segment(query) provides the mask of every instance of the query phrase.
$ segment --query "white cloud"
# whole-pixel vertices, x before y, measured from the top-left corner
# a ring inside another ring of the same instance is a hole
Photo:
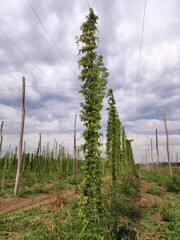
[[[4,148],[11,144],[17,145],[20,126],[21,75],[26,77],[26,107],[25,138],[30,149],[37,147],[39,131],[41,131],[47,141],[53,142],[55,137],[72,149],[72,144],[74,114],[80,112],[79,102],[83,100],[82,96],[78,93],[81,84],[72,71],[78,74],[78,50],[76,45],[75,36],[81,35],[80,28],[88,11],[87,1],[70,0],[66,1],[40,1],[30,0],[45,26],[69,64],[67,64],[47,35],[27,2],[23,0],[2,0],[0,11],[0,28],[27,56],[40,70],[36,68],[0,33],[1,44],[0,48],[1,58],[0,62],[17,72],[13,73],[1,66],[0,91],[1,109],[0,120],[4,120]],[[144,33],[138,82],[136,86],[136,77],[138,62],[139,50],[142,28],[144,1],[134,0],[120,1],[116,0],[111,3],[107,0],[95,1],[91,0],[90,4],[99,16],[100,44],[101,51],[104,57],[104,61],[110,72],[109,83],[108,87],[112,87],[114,91],[121,122],[126,128],[128,138],[134,138],[133,145],[136,161],[140,159],[156,128],[162,133],[164,130],[162,108],[166,110],[168,128],[170,135],[171,151],[175,154],[178,150],[180,129],[179,128],[180,113],[179,106],[179,93],[180,89],[179,78],[179,70],[175,71],[171,80],[171,73],[165,73],[148,79],[150,76],[173,69],[179,57],[180,51],[179,26],[180,16],[180,2],[176,0],[147,1]],[[104,133],[106,127],[107,113],[104,107],[102,113],[103,117],[102,124]],[[83,141],[79,136],[83,129],[83,124],[79,122],[78,137],[79,142]],[[162,151],[165,151],[165,139],[161,135]],[[17,87],[20,89],[12,89]]]

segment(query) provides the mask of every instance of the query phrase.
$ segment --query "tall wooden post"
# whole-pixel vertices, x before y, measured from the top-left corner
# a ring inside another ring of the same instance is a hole
[[[147,148],[146,151],[145,158],[146,170],[148,169],[147,160]]]
[[[151,163],[152,165],[151,168],[153,172],[153,152],[152,141],[152,137],[151,140]]]
[[[158,143],[158,131],[156,128],[156,144],[157,158],[157,170],[159,173],[159,156]]]
[[[178,165],[178,153],[177,151],[176,158],[176,165]]]
[[[143,168],[143,155],[140,163],[140,168],[142,171]]]
[[[41,148],[41,133],[39,133],[39,155],[41,158],[41,151],[42,153]]]
[[[170,174],[172,177],[172,169],[170,159],[169,147],[168,132],[167,128],[166,119],[165,110],[163,109],[164,120],[166,135],[166,143],[167,155],[169,167]]]
[[[148,145],[148,169],[150,172],[150,157],[149,144]]]
[[[23,172],[25,169],[25,142],[24,140],[24,144],[23,157]]]
[[[3,137],[2,133],[4,121],[3,120],[1,124],[0,135],[0,158],[1,160],[1,155],[2,147]]]
[[[17,195],[18,193],[19,180],[20,176],[21,166],[22,158],[21,160],[22,155],[22,151],[23,137],[24,128],[25,112],[25,77],[23,77],[22,80],[22,91],[21,108],[22,115],[21,124],[20,136],[19,143],[19,150],[18,163],[16,176],[14,192],[14,195]]]
[[[77,115],[75,114],[74,129],[74,148],[73,163],[73,177],[75,180],[76,174],[76,119]]]
[[[41,151],[42,153],[41,146],[41,133],[39,133],[39,150],[38,163],[38,178],[40,176],[40,172],[41,160]]]
[[[145,167],[144,155],[142,157],[142,167],[143,171],[145,169],[144,165]]]
[[[104,176],[104,146],[103,146],[103,137],[102,137],[102,174]],[[120,166],[120,163],[119,163],[119,166]],[[120,171],[120,169],[119,170]],[[120,161],[119,161],[120,162]]]

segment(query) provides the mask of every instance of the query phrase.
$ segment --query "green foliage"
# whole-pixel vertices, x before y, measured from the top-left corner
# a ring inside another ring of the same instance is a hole
[[[59,181],[55,182],[52,188],[53,189],[57,191],[63,190],[67,190],[68,189],[68,185],[63,181],[57,180]]]
[[[66,181],[68,183],[72,185],[76,185],[81,183],[82,182],[82,178],[80,176],[76,176],[75,180],[74,177],[68,177]]]
[[[49,229],[47,222],[49,218],[50,214],[50,210],[41,210],[41,208],[37,208],[39,209],[32,210],[20,211],[9,214],[4,214],[0,216],[0,239],[18,239],[16,240],[23,239],[35,240],[38,239],[54,239],[51,231],[48,231]]]
[[[171,192],[180,193],[180,177],[175,175],[171,176],[173,177],[170,176],[169,181],[167,181],[165,182],[165,186],[167,189],[167,191]]]
[[[113,184],[116,180],[116,173],[118,168],[120,156],[120,149],[121,123],[116,109],[115,104],[116,103],[114,97],[112,88],[111,90],[110,88],[107,95],[108,99],[108,109],[107,107],[108,112],[107,131],[106,135],[107,139],[106,144],[106,156],[107,154],[109,164],[108,164],[111,170]]]
[[[172,192],[179,193],[180,191],[180,178],[178,174],[174,173],[173,176],[171,176],[168,174],[160,173],[149,171],[141,171],[142,177],[144,179],[148,181],[148,182],[153,181],[158,183],[158,185],[163,186],[165,187],[167,191]]]
[[[180,233],[180,213],[176,208],[176,206],[172,206],[171,202],[168,200],[164,200],[161,205],[160,210],[161,217],[162,217],[165,222],[165,234],[166,234],[168,238],[166,239],[179,239]]]
[[[30,195],[37,195],[41,193],[45,193],[46,192],[45,188],[41,187],[36,187],[38,188],[28,189],[23,188],[18,192],[18,196],[20,197],[24,197]]]
[[[3,170],[3,174],[1,186],[1,190],[0,194],[3,195],[4,191],[5,183],[5,178],[7,166],[7,160],[8,162],[9,153],[6,157],[5,155],[5,158]]]
[[[102,229],[102,233],[103,239],[134,239],[132,238],[136,235],[135,233],[134,226],[131,220],[133,217],[135,211],[133,201],[135,195],[137,191],[137,181],[135,181],[131,184],[125,185],[117,180],[116,182],[112,184],[112,183],[107,187],[105,192],[103,196],[103,203],[104,213],[101,222],[100,226]]]
[[[150,185],[146,188],[146,192],[150,194],[157,195],[159,196],[161,193],[157,185]]]
[[[35,183],[35,179],[31,173],[30,175],[27,171],[25,175],[24,173],[24,179],[22,181],[22,185],[25,186],[30,187],[34,185]]]
[[[79,53],[81,57],[78,62],[81,69],[81,72],[79,78],[83,83],[79,92],[84,96],[84,103],[79,103],[82,108],[80,118],[84,122],[85,130],[82,135],[83,135],[85,143],[82,147],[85,157],[84,168],[84,179],[80,188],[79,203],[79,215],[82,222],[82,230],[80,238],[84,239],[98,239],[98,234],[95,230],[101,215],[101,195],[100,191],[101,181],[101,170],[100,144],[99,139],[101,135],[99,131],[101,128],[100,123],[103,98],[104,98],[108,74],[107,69],[104,67],[102,55],[98,55],[97,50],[97,41],[98,39],[95,34],[97,30],[96,26],[98,18],[94,13],[93,9],[89,8],[89,13],[86,17],[86,22],[83,23],[81,27],[82,34],[77,40],[78,46],[80,46]]]
[[[123,239],[134,239],[136,232],[135,234],[134,226],[131,220],[133,217],[134,211],[133,200],[135,193],[136,195],[137,184],[135,181],[132,185],[124,186],[121,182],[120,186],[118,182],[118,184],[106,186],[106,190],[104,194],[102,194],[102,201],[103,213],[101,217],[94,227],[94,232],[87,231],[84,239],[102,239],[106,240]],[[53,212],[51,219],[52,227],[55,239],[64,239],[62,240],[71,239],[79,239],[79,234],[81,233],[82,225],[81,221],[79,221],[78,212],[78,200],[74,199],[63,209]],[[124,218],[127,222],[122,222]]]
[[[152,239],[179,240],[180,232],[180,222],[179,199],[179,195],[174,192],[169,194],[166,187],[169,182],[177,180],[172,180],[173,178],[168,174],[158,173],[146,171],[140,171],[143,180],[145,180],[149,182],[157,182],[157,184],[164,186],[163,195],[157,193],[160,193],[158,186],[156,187],[153,183],[152,187],[147,188],[148,192],[152,194],[159,195],[155,202],[149,207],[141,206],[141,211],[138,228],[143,236],[148,239]],[[159,201],[160,197],[162,198],[162,201]],[[177,177],[179,175],[174,175]]]

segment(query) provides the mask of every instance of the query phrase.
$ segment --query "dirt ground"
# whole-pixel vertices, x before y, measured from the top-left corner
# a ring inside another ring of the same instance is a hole
[[[0,199],[0,214],[6,213],[4,214],[10,213],[14,211],[22,209],[26,210],[36,208],[38,208],[40,205],[42,209],[47,209],[53,207],[57,207],[61,205],[65,204],[67,195],[71,198],[77,196],[77,191],[79,186],[75,185],[70,185],[70,189],[69,189],[65,191],[63,190],[59,192],[55,191],[50,191],[46,193],[35,195],[37,196],[33,196],[19,197],[12,196],[2,199]],[[135,201],[135,204],[138,209],[139,205],[146,206],[151,206],[155,201],[160,202],[163,200],[159,197],[151,194],[146,193],[146,189],[148,185],[156,184],[154,183],[147,183],[146,181],[142,180],[139,184],[139,188],[141,197],[137,197]]]
[[[157,184],[152,182],[150,183],[144,180],[141,180],[139,183],[139,192],[137,196],[135,197],[134,201],[135,207],[137,210],[138,211],[141,206],[148,207],[152,206],[156,201],[158,203],[163,201],[162,200],[159,196],[158,198],[158,196],[147,193],[146,192],[147,187],[151,185],[157,185]],[[136,230],[138,234],[140,239],[154,240],[158,240],[160,239],[157,232],[157,236],[154,238],[149,238],[141,228],[141,219],[135,218],[137,219],[134,219],[135,222],[137,227]],[[163,222],[163,220],[160,215],[161,214],[157,213],[152,216],[155,220],[159,222]],[[162,189],[161,189],[162,191],[164,190]]]
[[[60,192],[54,191],[50,191],[47,193],[34,196],[18,197],[13,196],[2,199],[0,199],[0,214],[5,214],[10,213],[17,210],[22,210],[20,209],[26,210],[40,207],[43,209],[47,209],[53,207],[59,207],[64,205],[67,201],[67,197],[72,198],[76,197],[78,194],[77,195],[78,186],[71,185],[69,190],[63,191],[58,191]]]

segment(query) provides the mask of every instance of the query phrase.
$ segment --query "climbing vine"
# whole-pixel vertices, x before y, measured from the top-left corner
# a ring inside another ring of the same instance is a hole
[[[84,98],[84,102],[79,104],[82,108],[80,118],[82,122],[84,122],[85,129],[83,133],[84,143],[82,147],[85,156],[84,169],[84,179],[80,188],[79,203],[79,214],[82,224],[81,239],[99,239],[99,235],[96,231],[98,222],[101,216],[101,172],[100,141],[99,142],[101,134],[99,131],[101,128],[100,123],[103,98],[104,98],[108,74],[107,69],[104,67],[102,55],[98,55],[97,50],[98,46],[97,45],[98,38],[95,33],[97,32],[97,24],[98,16],[95,15],[93,9],[89,8],[89,13],[86,17],[86,21],[82,24],[81,28],[82,34],[77,39],[77,43],[79,48],[79,56],[81,57],[78,62],[81,72],[79,78],[82,82],[81,90],[79,91]]]

